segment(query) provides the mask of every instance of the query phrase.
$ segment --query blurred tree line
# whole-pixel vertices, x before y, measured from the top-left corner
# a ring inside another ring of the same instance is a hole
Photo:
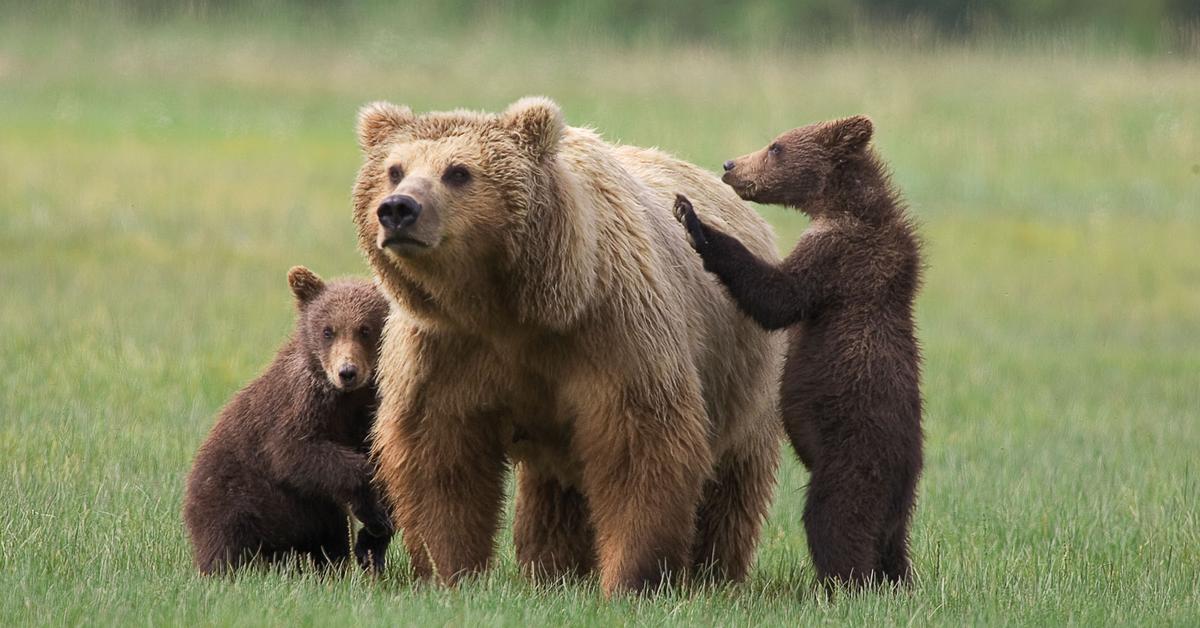
[[[550,36],[556,33],[585,34],[621,40],[681,40],[742,45],[819,45],[844,41],[862,41],[883,33],[914,41],[943,41],[1004,40],[1049,37],[1085,39],[1151,51],[1180,48],[1196,51],[1200,44],[1200,0],[750,0],[743,2],[724,0],[397,0],[332,1],[318,0],[75,0],[64,4],[31,0],[3,0],[10,10],[21,6],[36,13],[106,10],[142,20],[170,19],[174,17],[243,19],[247,16],[288,20],[306,19],[315,13],[330,26],[378,25],[383,20],[403,20],[406,16],[420,23],[447,29],[499,26]]]

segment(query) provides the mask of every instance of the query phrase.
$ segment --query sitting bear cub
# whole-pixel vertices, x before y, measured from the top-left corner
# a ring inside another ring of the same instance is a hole
[[[350,552],[347,509],[364,524],[353,550],[361,566],[381,572],[392,529],[390,514],[372,485],[373,470],[368,441],[376,407],[374,376],[380,337],[389,304],[371,283],[359,280],[340,280],[327,284],[305,267],[294,267],[287,276],[299,310],[296,330],[264,373],[236,395],[223,410],[206,442],[200,449],[188,480],[184,514],[198,570],[205,574],[233,570],[255,559],[270,563],[294,555],[322,566],[344,563]]]
[[[868,145],[873,130],[870,119],[860,116],[790,130],[760,151],[726,162],[724,179],[743,199],[798,208],[813,219],[792,254],[778,266],[753,254],[734,237],[700,221],[686,197],[677,197],[676,214],[707,269],[718,276],[745,314],[767,329],[789,328],[789,345],[781,381],[780,402],[785,428],[799,457],[812,473],[804,516],[809,546],[820,579],[856,585],[877,581],[905,582],[909,579],[908,528],[922,459],[920,355],[913,322],[913,301],[919,288],[921,265],[918,239],[882,163]]]

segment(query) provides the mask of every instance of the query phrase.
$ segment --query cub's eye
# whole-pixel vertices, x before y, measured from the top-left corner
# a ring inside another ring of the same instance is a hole
[[[389,181],[394,185],[398,184],[403,179],[404,175],[403,170],[397,165],[391,165],[387,171]]]
[[[326,326],[323,330],[323,337],[326,339],[332,339],[334,334],[332,328]]]
[[[781,153],[782,149],[781,145],[777,143],[774,143],[769,146],[768,151],[772,156],[777,156]]]
[[[359,334],[364,337],[368,337],[371,333],[371,329],[368,325],[364,325],[359,328]]]
[[[446,184],[454,186],[462,186],[471,180],[471,173],[463,166],[459,165],[455,165],[447,168],[443,175],[442,179]]]

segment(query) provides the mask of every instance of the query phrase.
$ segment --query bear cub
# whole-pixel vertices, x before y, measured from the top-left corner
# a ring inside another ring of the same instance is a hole
[[[196,567],[205,574],[231,571],[255,559],[269,563],[295,556],[321,567],[344,564],[351,551],[348,512],[364,524],[352,551],[363,568],[381,572],[393,529],[389,510],[372,484],[374,466],[369,456],[369,436],[377,406],[374,379],[380,334],[390,307],[374,285],[364,280],[338,280],[327,284],[305,267],[293,267],[287,277],[298,307],[297,327],[267,369],[227,404],[199,452],[187,481],[184,517],[193,547]]]
[[[874,127],[868,118],[859,116],[797,128],[780,135],[766,148],[725,163],[723,180],[745,200],[797,208],[812,219],[793,252],[778,266],[763,261],[731,236],[703,223],[685,196],[677,197],[675,212],[706,269],[718,277],[743,312],[766,329],[789,328],[789,345],[780,387],[781,413],[791,444],[811,473],[804,518],[809,547],[819,578],[828,585],[836,581],[853,586],[882,581],[909,582],[908,532],[922,460],[920,354],[913,317],[913,303],[920,286],[922,264],[918,237],[885,167],[868,144]]]

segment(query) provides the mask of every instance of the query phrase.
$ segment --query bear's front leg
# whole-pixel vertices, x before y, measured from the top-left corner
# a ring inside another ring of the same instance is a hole
[[[355,557],[360,567],[373,574],[382,574],[386,565],[386,553],[392,537],[391,532],[377,534],[365,528],[359,531],[354,548]]]
[[[380,360],[380,400],[373,446],[378,464],[376,479],[386,494],[416,575],[421,578],[435,577],[448,585],[464,575],[485,570],[493,554],[503,496],[503,483],[507,462],[499,433],[500,420],[495,410],[480,410],[496,406],[489,392],[489,373],[498,372],[479,357],[479,345],[453,336],[428,334],[411,329],[394,327],[390,320]]]
[[[503,496],[503,483],[506,460],[496,437],[491,435],[484,417],[456,417],[434,412],[416,412],[396,417],[394,430],[389,430],[380,469],[394,506],[394,512],[417,578],[435,577],[444,584],[453,584],[464,575],[484,571],[492,557]]]
[[[790,258],[786,270],[757,256],[736,238],[702,223],[686,197],[677,194],[674,212],[676,217],[686,228],[689,241],[701,257],[704,269],[718,277],[740,309],[767,330],[782,329],[812,316],[827,295],[828,288],[813,280],[811,267],[829,263],[830,252],[817,247],[810,251],[800,261]]]
[[[583,465],[583,489],[592,513],[602,588],[607,597],[620,592],[651,592],[685,574],[689,566],[702,483],[711,468],[711,454],[705,427],[706,420],[698,385],[678,385],[663,383],[655,390],[645,390],[643,386],[625,386],[611,391],[593,390],[581,407],[574,437],[574,447]]]
[[[695,212],[691,202],[683,194],[677,194],[674,206],[674,215],[684,228],[689,242],[695,251],[704,256],[708,241],[706,233],[707,229]]]
[[[385,566],[385,554],[394,532],[394,524],[390,509],[372,485],[367,490],[361,491],[351,506],[352,513],[364,526],[359,532],[354,549],[355,557],[362,568],[377,574],[382,572]]]

